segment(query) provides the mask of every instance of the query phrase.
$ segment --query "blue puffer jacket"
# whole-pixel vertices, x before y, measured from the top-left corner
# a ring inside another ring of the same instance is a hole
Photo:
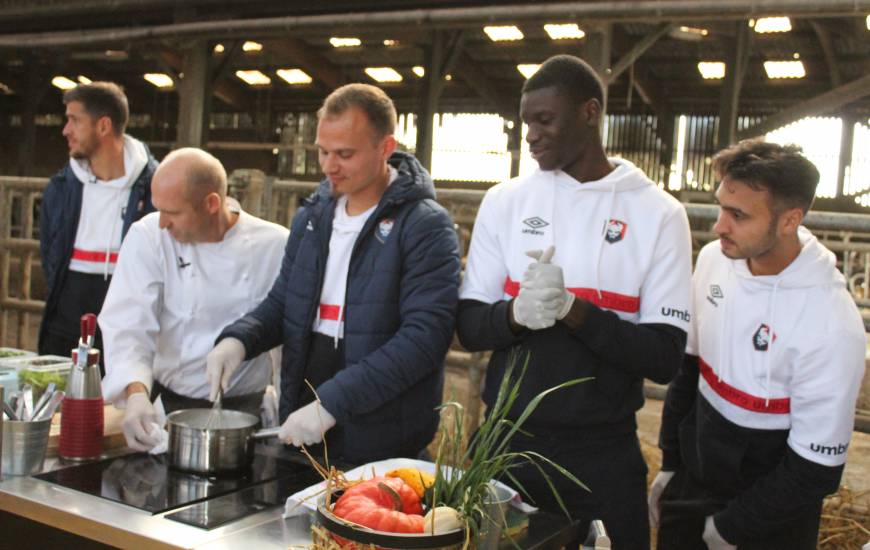
[[[316,389],[322,403],[342,428],[344,459],[358,463],[394,456],[405,456],[424,448],[433,438],[439,418],[435,408],[442,400],[444,358],[452,339],[458,296],[460,265],[458,241],[450,216],[434,199],[434,187],[430,176],[412,155],[396,152],[388,162],[398,170],[398,176],[388,188],[354,244],[349,268],[345,304],[345,368]],[[242,341],[250,358],[279,344],[283,344],[280,414],[282,422],[297,406],[311,334],[323,282],[336,200],[332,196],[326,179],[294,217],[279,277],[265,300],[256,309],[225,329],[219,338],[234,337]]]
[[[51,178],[43,194],[40,212],[39,227],[41,263],[45,278],[48,294],[41,324],[39,340],[44,341],[49,321],[53,318],[65,280],[74,247],[82,204],[83,184],[75,175],[68,162],[62,169]],[[148,162],[133,185],[124,214],[122,228],[122,240],[133,223],[154,210],[151,200],[151,179],[158,164],[145,145],[148,158]]]

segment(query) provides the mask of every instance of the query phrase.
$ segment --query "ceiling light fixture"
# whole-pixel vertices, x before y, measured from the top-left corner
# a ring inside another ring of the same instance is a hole
[[[300,85],[309,84],[313,81],[312,77],[302,70],[297,68],[289,68],[287,69],[278,69],[276,72],[277,75],[291,85]]]
[[[793,61],[765,61],[763,65],[769,79],[802,78],[806,76],[806,71],[802,61],[797,60]]]
[[[74,88],[78,85],[76,82],[64,76],[56,76],[51,80],[52,85],[62,90],[66,90]]]
[[[486,26],[482,29],[492,41],[516,41],[521,40],[525,37],[519,28],[511,25],[512,26]]]
[[[516,67],[519,72],[527,79],[529,78],[537,72],[541,65],[539,64],[518,64]]]
[[[328,40],[332,46],[336,48],[349,47],[357,47],[361,45],[361,41],[359,38],[351,37],[332,37]]]
[[[716,80],[725,78],[726,68],[726,63],[719,61],[702,61],[697,64],[697,66],[702,78],[709,80]]]
[[[271,83],[271,79],[259,70],[239,70],[234,74],[239,78],[251,86],[264,86]]]
[[[365,73],[370,77],[379,83],[398,82],[403,80],[402,76],[394,69],[390,67],[365,67]]]
[[[756,33],[774,33],[787,32],[792,30],[792,26],[789,17],[782,16],[780,17],[770,17],[760,18],[754,22],[754,29]],[[750,25],[752,26],[752,21],[750,21]]]
[[[150,83],[158,88],[171,88],[174,84],[173,80],[168,74],[162,73],[147,73],[143,75],[144,79]]]
[[[586,33],[575,23],[570,23],[568,24],[545,24],[543,27],[552,40],[575,39],[581,39],[585,37]]]

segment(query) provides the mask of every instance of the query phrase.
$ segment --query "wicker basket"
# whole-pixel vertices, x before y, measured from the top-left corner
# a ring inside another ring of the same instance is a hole
[[[391,549],[426,550],[460,550],[464,545],[466,535],[465,530],[459,529],[441,534],[414,534],[385,532],[366,528],[345,521],[334,515],[324,502],[318,504],[316,516],[316,525],[312,527],[313,546],[315,550],[345,550],[349,549],[360,550]],[[337,537],[349,542],[339,543],[335,538]]]

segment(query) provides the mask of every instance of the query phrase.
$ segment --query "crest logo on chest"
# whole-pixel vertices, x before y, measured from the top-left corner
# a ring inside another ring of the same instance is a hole
[[[611,244],[622,241],[627,231],[627,223],[623,221],[614,219],[610,219],[606,224],[605,229],[605,240]]]
[[[776,336],[768,325],[762,323],[754,334],[752,340],[753,346],[756,351],[768,351],[770,343],[776,340]]]
[[[378,239],[383,243],[388,237],[393,229],[394,225],[394,220],[389,218],[383,218],[378,224]]]

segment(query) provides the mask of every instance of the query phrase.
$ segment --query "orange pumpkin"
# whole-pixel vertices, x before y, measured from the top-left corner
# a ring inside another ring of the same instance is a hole
[[[412,488],[400,478],[376,477],[350,487],[337,501],[332,511],[335,516],[357,524],[377,530],[398,533],[422,533],[424,524],[420,499]]]

